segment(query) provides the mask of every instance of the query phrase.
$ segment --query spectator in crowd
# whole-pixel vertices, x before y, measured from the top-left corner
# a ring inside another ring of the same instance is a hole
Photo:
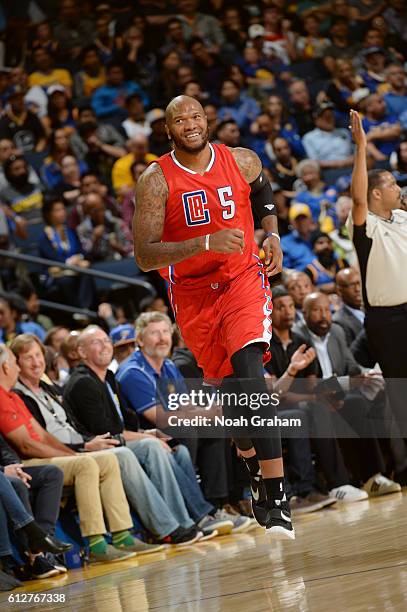
[[[266,55],[271,56],[275,56],[286,65],[289,65],[296,57],[294,42],[294,38],[290,29],[291,23],[285,19],[281,9],[277,6],[271,5],[263,8],[264,38],[264,47]]]
[[[366,133],[368,144],[368,151],[373,156],[376,161],[387,161],[391,153],[395,150],[399,143],[399,139],[402,131],[396,115],[387,114],[386,105],[382,96],[376,93],[369,96],[364,102],[364,107],[366,115],[362,122],[363,127]]]
[[[217,128],[216,134],[218,143],[223,144],[229,147],[234,147],[241,146],[241,137],[239,128],[237,124],[234,120],[230,119],[225,120],[220,122]]]
[[[127,116],[127,112],[125,106],[125,101],[128,96],[133,93],[140,93],[144,104],[148,105],[149,99],[139,85],[132,81],[125,80],[125,74],[121,63],[112,60],[106,67],[106,84],[96,89],[92,97],[92,107],[97,117],[105,121],[124,120]]]
[[[113,188],[117,195],[123,195],[133,188],[135,184],[133,176],[131,172],[131,168],[134,163],[140,163],[149,164],[158,157],[149,151],[149,142],[146,136],[140,134],[126,142],[129,153],[115,162],[112,169],[112,180]]]
[[[79,127],[79,136],[84,143],[87,149],[83,160],[92,172],[99,176],[105,176],[109,177],[114,162],[123,154],[124,150],[122,147],[118,147],[106,143],[100,139],[97,134],[98,130],[98,126],[97,122],[82,123]]]
[[[289,274],[285,282],[285,285],[289,294],[293,299],[296,311],[295,316],[295,322],[304,322],[303,311],[303,306],[304,300],[307,295],[315,290],[310,277],[302,271],[296,271]]]
[[[298,324],[294,327],[294,331],[300,334],[305,342],[315,348],[317,354],[318,374],[321,378],[341,377],[341,383],[346,386],[346,379],[349,384],[354,384],[353,390],[345,391],[344,401],[332,398],[328,400],[339,409],[341,417],[352,429],[358,437],[348,439],[349,451],[346,456],[347,462],[351,466],[356,481],[362,481],[364,490],[371,496],[377,496],[400,491],[401,486],[382,475],[385,468],[383,457],[377,439],[374,434],[372,426],[367,416],[370,410],[370,405],[362,393],[374,385],[371,381],[374,374],[368,373],[362,374],[360,368],[346,344],[345,335],[339,326],[332,325],[329,297],[317,291],[308,295],[304,301],[304,311],[305,323]]]
[[[292,484],[296,495],[290,501],[293,510],[298,513],[311,512],[330,505],[336,500],[348,503],[367,499],[367,493],[350,485],[349,477],[340,448],[335,436],[329,410],[322,404],[318,402],[316,396],[312,392],[317,369],[315,358],[315,350],[303,342],[303,338],[293,331],[295,316],[295,305],[293,299],[283,286],[274,286],[273,291],[273,335],[270,348],[273,352],[273,359],[265,366],[273,381],[273,389],[283,390],[284,396],[280,407],[284,415],[285,411],[291,411],[304,423],[309,423],[307,437],[298,439],[287,439],[290,467],[296,481]],[[308,435],[313,433],[313,449],[316,455],[316,467],[324,474],[329,495],[321,494],[315,487],[315,475]]]
[[[152,94],[153,104],[157,107],[165,107],[171,98],[180,93],[180,89],[178,81],[178,70],[182,64],[180,54],[174,49],[170,49],[168,52],[162,55],[160,64],[152,86]]]
[[[24,152],[42,152],[46,145],[45,132],[40,120],[36,116],[33,112],[25,109],[24,96],[26,91],[16,86],[9,96],[9,106],[0,120],[0,138],[4,138],[12,140],[17,148]]]
[[[66,155],[61,159],[60,168],[62,180],[53,192],[60,196],[67,205],[74,204],[80,195],[81,179],[81,167],[84,168],[84,162],[80,162],[71,155]]]
[[[272,142],[272,146],[275,159],[270,168],[271,175],[278,186],[284,191],[287,198],[291,198],[294,194],[294,184],[297,178],[297,171],[298,161],[293,154],[290,144],[285,138],[277,137]]]
[[[7,343],[11,341],[16,336],[21,333],[33,333],[42,340],[45,338],[45,329],[37,322],[21,320],[26,311],[26,307],[23,299],[15,293],[0,294],[0,341]]]
[[[121,216],[123,220],[131,230],[135,207],[135,188],[129,190],[123,198],[121,209]],[[135,184],[136,184],[141,175],[145,170],[147,168],[147,164],[140,162],[133,162],[130,169],[132,178]]]
[[[168,409],[168,393],[160,383],[160,379],[171,380],[173,385],[179,385],[180,389],[187,390],[183,377],[169,358],[172,340],[172,328],[170,319],[166,314],[155,312],[141,314],[136,321],[137,342],[140,350],[134,352],[132,356],[122,363],[115,375],[127,404],[139,415],[141,424],[150,427],[159,428],[160,421],[165,423],[165,413]],[[239,517],[225,516],[223,511],[215,512],[205,500],[194,476],[195,472],[189,453],[184,445],[178,444],[175,451],[171,456],[172,465],[188,508],[197,524],[204,527],[205,523],[201,525],[202,513],[198,510],[199,506],[206,507],[206,514],[213,514],[218,523],[217,530],[223,529],[223,521],[232,521],[231,526],[239,531],[240,524]],[[193,497],[197,507],[190,504]]]
[[[339,257],[347,260],[350,266],[356,265],[357,258],[346,224],[350,212],[352,207],[352,200],[349,196],[343,195],[338,198],[335,207],[335,228],[328,232],[333,242],[335,251]]]
[[[89,262],[84,256],[84,252],[75,231],[68,227],[66,223],[66,207],[60,198],[50,197],[45,201],[42,212],[45,226],[39,240],[39,254],[43,258],[84,268],[89,267]],[[89,308],[94,302],[94,286],[91,278],[84,275],[75,275],[69,270],[64,270],[53,265],[48,268],[48,290],[57,289],[66,304],[77,304],[82,308]]]
[[[0,562],[9,579],[11,584],[22,586],[19,580],[12,581],[18,576],[26,580],[32,578],[48,578],[61,572],[37,551],[48,550],[55,552],[68,551],[72,546],[59,541],[47,534],[34,519],[28,497],[28,493],[24,491],[30,478],[28,472],[23,471],[21,462],[7,445],[9,451],[13,460],[17,459],[18,463],[12,466],[5,463],[0,472],[0,514],[1,518],[0,545]],[[36,478],[37,488],[41,490],[41,484],[45,487],[49,485],[50,489],[48,498],[49,504],[48,519],[55,524],[53,515],[58,509],[62,487],[62,473],[56,468],[54,473],[49,472],[49,483],[46,483],[46,467],[44,467],[44,483],[40,482],[40,473]],[[18,539],[18,545],[24,557],[28,557],[26,571],[22,571],[14,558],[8,530],[8,523],[13,526],[13,530]],[[45,501],[43,491],[38,495]],[[7,396],[2,387],[0,393]],[[53,470],[55,466],[47,466]]]
[[[260,109],[256,101],[242,94],[237,83],[229,79],[223,81],[220,92],[221,100],[221,106],[218,112],[218,118],[220,122],[226,119],[233,119],[243,132],[247,132],[251,122],[255,120],[260,113]]]
[[[362,77],[358,75],[350,59],[337,59],[335,67],[333,77],[326,90],[326,94],[330,101],[334,104],[342,122],[344,127],[346,127],[346,123],[350,109],[359,103],[361,96],[367,96],[369,92],[364,83]]]
[[[81,56],[81,69],[75,74],[74,85],[75,98],[82,100],[89,100],[97,89],[105,85],[106,81],[106,74],[105,69],[99,55],[97,46],[95,44],[86,46],[82,51]]]
[[[170,452],[165,437],[156,430],[142,433],[138,432],[138,420],[135,412],[127,407],[120,399],[120,389],[108,368],[113,356],[112,342],[101,328],[91,325],[80,336],[78,349],[84,364],[74,371],[64,392],[64,400],[84,429],[94,435],[106,427],[112,432],[123,435],[128,448],[135,454],[149,475],[157,484],[158,489],[168,493],[166,497],[169,507],[183,506],[182,498],[190,515],[206,535],[214,531],[229,532],[234,525],[228,521],[213,519],[207,514],[213,510],[203,497],[195,477],[193,485],[189,480],[191,470],[189,453],[183,446]],[[160,466],[162,477],[158,477],[157,466]]]
[[[109,22],[109,18],[101,14],[95,23],[95,31],[94,44],[96,47],[99,58],[104,65],[113,59],[115,47],[115,37],[113,36],[112,29]]]
[[[187,64],[191,63],[191,58],[185,38],[181,21],[177,18],[172,18],[167,21],[165,33],[166,41],[164,45],[159,48],[160,56],[163,58],[169,53],[173,51],[177,53],[183,64]]]
[[[224,35],[219,22],[214,16],[198,12],[199,0],[178,0],[177,5],[179,12],[177,17],[181,23],[185,40],[188,42],[193,36],[198,36],[202,38],[212,51],[219,51],[225,40]]]
[[[7,138],[3,138],[5,139],[0,139],[0,191],[8,185],[7,180],[4,174],[4,165],[7,160],[13,155],[18,155],[19,153],[14,144],[13,141]],[[28,166],[29,174],[28,179],[31,184],[40,184],[40,180],[37,173],[35,171],[31,166]]]
[[[154,155],[158,157],[170,151],[171,147],[166,130],[165,123],[165,115],[162,109],[155,108],[147,113],[146,118],[150,126],[151,132],[148,138],[148,150]]]
[[[93,37],[94,31],[93,22],[85,18],[81,19],[81,14],[78,6],[76,0],[62,0],[59,9],[58,22],[54,30],[54,35],[59,44],[60,51],[65,60],[74,60],[78,58],[83,47],[85,47]]]
[[[352,343],[363,329],[365,315],[363,309],[361,286],[361,280],[359,271],[353,268],[346,268],[339,271],[336,276],[336,291],[343,303],[341,307],[332,317],[333,322],[341,326],[345,334],[347,346],[350,347]]]
[[[32,51],[33,51],[39,48],[43,48],[47,49],[50,53],[57,53],[58,49],[58,43],[55,39],[53,35],[53,30],[52,26],[50,22],[45,20],[36,25],[34,37],[32,41],[31,46]]]
[[[337,179],[338,177],[351,172],[351,167],[353,160],[353,152],[351,140],[349,133],[344,129],[336,127],[334,107],[331,103],[321,103],[316,108],[314,114],[316,128],[304,135],[302,140],[304,148],[308,158],[319,161],[323,174],[324,178],[329,184]]]
[[[41,530],[55,541],[55,527],[59,512],[63,483],[63,473],[57,466],[48,465],[33,467],[24,467],[19,457],[0,434],[0,469],[8,479],[28,513],[32,515]],[[41,554],[26,554],[25,550],[18,546],[25,562],[25,578],[47,578],[67,571],[65,566],[49,553],[45,556]],[[21,570],[11,552],[7,555],[0,554],[0,563],[7,572],[12,573],[17,577],[21,575]],[[69,550],[70,545],[66,544],[64,549]],[[0,373],[0,381],[3,378]],[[5,349],[3,344],[3,354]]]
[[[120,365],[136,350],[136,334],[134,325],[125,323],[127,324],[116,325],[110,332],[109,336],[112,342],[113,350],[113,359],[109,366],[109,370],[115,373]]]
[[[331,21],[330,33],[331,45],[325,50],[324,61],[325,66],[332,75],[335,72],[336,60],[341,59],[348,59],[352,60],[356,55],[360,47],[360,43],[354,42],[352,44],[349,34],[349,23],[346,17],[336,16]]]
[[[126,100],[126,106],[128,114],[128,118],[122,123],[122,127],[130,140],[140,134],[148,137],[151,132],[151,128],[146,119],[143,102],[139,94],[133,93]]]
[[[48,134],[59,128],[64,128],[67,134],[71,133],[75,130],[76,126],[70,101],[64,87],[60,85],[52,85],[47,90],[48,101],[47,112],[47,116],[42,118],[43,123]]]
[[[316,257],[306,267],[304,271],[311,279],[314,286],[323,293],[327,294],[331,294],[335,292],[335,278],[337,273],[348,265],[346,261],[339,258],[335,254],[332,241],[329,235],[318,230],[311,235],[311,241],[313,248]]]
[[[120,40],[121,44],[120,50],[116,50],[115,58],[123,67],[126,78],[130,81],[139,85],[143,90],[147,90],[152,85],[154,78],[156,66],[156,56],[148,50],[143,31],[140,27],[133,25],[124,31]],[[143,103],[149,102],[144,94]]]
[[[90,194],[98,194],[103,200],[107,209],[115,216],[119,216],[119,209],[115,199],[108,195],[108,189],[101,181],[96,173],[88,172],[81,177],[80,184],[80,195],[77,200],[75,205],[69,214],[68,225],[75,230],[88,214],[90,207],[87,202],[87,196]]]
[[[60,364],[60,378],[61,376],[61,369],[65,370],[64,371],[65,380],[67,380],[75,367],[77,367],[81,362],[81,360],[78,351],[78,341],[80,332],[75,330],[68,333],[65,337],[60,346],[60,354],[64,361],[64,362],[61,368],[61,361]]]
[[[330,45],[329,39],[322,36],[320,31],[321,25],[318,15],[312,14],[305,16],[302,20],[302,29],[305,34],[296,37],[295,42],[296,59],[304,61],[315,59],[323,58],[327,49]]]
[[[20,280],[13,288],[16,293],[24,299],[26,306],[28,319],[38,324],[47,332],[53,327],[53,321],[48,317],[40,312],[40,305],[38,293],[30,280]]]
[[[119,465],[115,456],[109,453],[93,453],[86,456],[77,454],[50,434],[34,419],[22,400],[11,389],[19,374],[15,355],[7,348],[7,375],[1,382],[3,398],[0,415],[0,431],[19,453],[23,453],[26,458],[24,466],[38,466],[50,464],[61,468],[64,474],[64,485],[74,485],[82,535],[88,537],[90,546],[90,560],[97,562],[109,562],[127,559],[135,555],[131,548],[133,544],[133,539],[128,530],[132,525],[131,517],[120,477]],[[113,546],[108,545],[104,537],[106,530],[103,514],[105,512],[114,537]],[[24,342],[15,341],[13,348],[17,354],[23,351]],[[35,369],[36,359],[30,362],[31,371]]]
[[[312,219],[312,214],[308,205],[293,203],[289,210],[289,220],[293,228],[292,232],[282,237],[281,244],[284,256],[284,267],[299,270],[303,270],[314,258],[311,241],[311,233],[314,226]]]
[[[311,210],[313,221],[329,231],[334,228],[335,210],[334,205],[337,198],[337,192],[335,188],[327,186],[321,179],[320,166],[319,162],[315,160],[305,159],[300,162],[296,168],[296,173],[301,182],[297,187],[297,192],[295,196],[295,202],[307,204]]]
[[[407,140],[404,138],[400,143],[395,152],[392,153],[391,158],[391,162],[393,159],[393,174],[395,177],[398,184],[402,187],[407,187]]]
[[[372,46],[363,50],[362,54],[364,69],[361,73],[364,82],[369,89],[371,93],[380,92],[380,89],[385,86],[386,76],[386,67],[387,61],[386,52],[384,48],[376,46]]]
[[[391,115],[398,117],[407,109],[407,79],[406,72],[402,65],[393,63],[390,63],[386,69],[386,78],[389,88],[387,92],[384,96],[384,100],[386,104],[387,112]]]
[[[225,38],[225,42],[223,46],[223,50],[228,50],[232,56],[236,56],[236,54],[241,53],[245,46],[248,38],[243,21],[242,11],[238,8],[230,6],[226,6],[223,11],[222,20],[223,31]]]
[[[291,81],[288,86],[288,91],[290,103],[289,113],[293,117],[298,128],[298,131],[301,136],[314,129],[313,104],[309,90],[305,81],[297,78]]]
[[[75,158],[72,150],[70,146],[69,139],[66,130],[62,127],[51,132],[49,143],[49,155],[45,158],[42,170],[42,178],[43,182],[51,192],[62,185],[63,179],[61,164],[63,159],[67,156]],[[83,161],[78,162],[80,175],[88,170],[86,163]]]
[[[91,261],[105,261],[129,256],[133,249],[130,231],[122,219],[114,216],[106,207],[102,197],[96,193],[86,195],[87,205],[89,208],[89,213],[77,227],[77,233],[82,251],[87,258]]]
[[[91,142],[87,144],[80,134],[80,127],[84,124],[96,124],[96,131],[89,130],[91,136],[93,136],[106,147],[110,148],[105,151],[115,158],[119,158],[125,155],[124,143],[124,139],[114,127],[107,123],[99,123],[93,110],[90,106],[83,106],[78,109],[78,118],[76,123],[78,131],[71,135],[70,142],[72,148],[76,156],[80,159],[84,159],[89,152],[92,142],[95,138],[91,138]]]
[[[44,47],[38,47],[33,53],[33,57],[36,70],[29,74],[28,81],[29,87],[39,86],[46,90],[55,85],[61,86],[70,99],[72,95],[72,87],[73,83],[71,75],[68,70],[61,68],[55,68],[55,63],[51,51]]]

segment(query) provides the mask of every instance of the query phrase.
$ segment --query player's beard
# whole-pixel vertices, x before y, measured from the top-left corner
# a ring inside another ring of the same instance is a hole
[[[192,145],[188,146],[184,139],[178,138],[171,131],[170,134],[171,138],[174,148],[178,149],[181,151],[188,153],[198,153],[203,150],[206,146],[209,140],[209,127],[207,127],[206,132],[202,136],[202,140],[200,144]]]

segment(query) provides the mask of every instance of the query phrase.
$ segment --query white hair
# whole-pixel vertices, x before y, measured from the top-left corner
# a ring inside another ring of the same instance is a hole
[[[308,166],[310,166],[314,168],[319,174],[320,172],[320,165],[318,161],[311,159],[305,159],[303,160],[297,164],[296,169],[296,174],[298,178],[302,178],[303,169]]]

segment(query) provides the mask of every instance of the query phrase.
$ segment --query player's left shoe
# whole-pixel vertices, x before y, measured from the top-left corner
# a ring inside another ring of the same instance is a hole
[[[252,499],[251,502],[252,512],[255,519],[259,525],[263,527],[266,526],[268,511],[266,506],[267,498],[265,486],[262,478],[260,474],[250,478],[251,495]]]
[[[291,518],[290,506],[284,495],[282,500],[267,501],[266,505],[268,512],[267,511],[266,533],[272,536],[273,539],[280,540],[288,539],[295,540],[295,533]]]

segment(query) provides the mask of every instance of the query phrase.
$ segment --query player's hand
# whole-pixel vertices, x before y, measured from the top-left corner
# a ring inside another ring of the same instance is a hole
[[[274,276],[282,271],[283,255],[281,248],[280,242],[278,238],[274,236],[268,236],[264,241],[262,247],[264,251],[265,255],[265,260],[264,262],[267,276]]]
[[[366,147],[367,141],[365,132],[363,128],[362,121],[358,112],[354,110],[350,110],[350,120],[351,124],[350,127],[353,139],[356,145],[362,147]]]
[[[244,241],[244,232],[239,229],[224,229],[226,230],[221,230],[210,235],[209,242],[209,250],[214,252],[227,254],[237,252],[243,253],[245,244]]]

